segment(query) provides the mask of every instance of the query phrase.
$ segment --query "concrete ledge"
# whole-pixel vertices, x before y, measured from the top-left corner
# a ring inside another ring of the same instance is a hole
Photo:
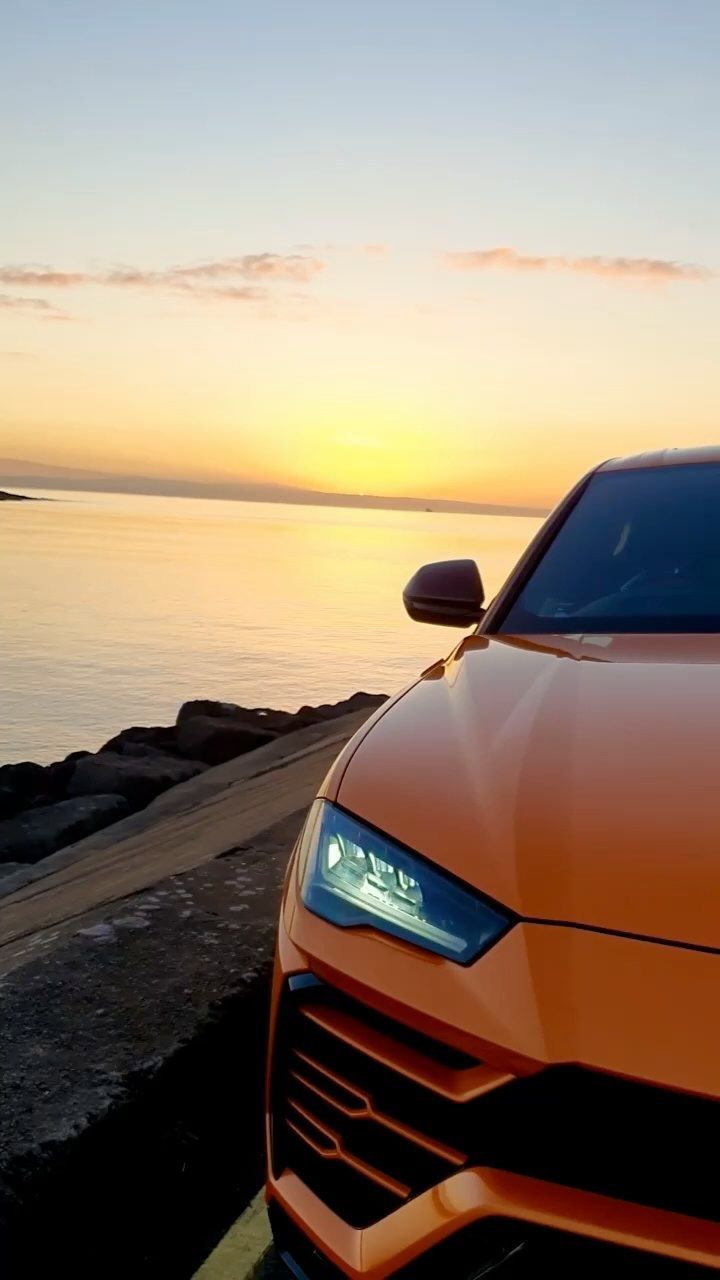
[[[271,1233],[265,1203],[264,1193],[260,1192],[237,1221],[231,1228],[196,1274],[194,1280],[256,1280],[261,1270],[264,1258],[271,1244]]]
[[[267,997],[279,896],[287,858],[305,812],[333,758],[366,717],[358,715],[284,739],[170,791],[146,811],[108,831],[55,856],[53,870],[0,901],[0,1275],[6,1280],[68,1272],[78,1280],[190,1278],[263,1181],[262,1106]]]

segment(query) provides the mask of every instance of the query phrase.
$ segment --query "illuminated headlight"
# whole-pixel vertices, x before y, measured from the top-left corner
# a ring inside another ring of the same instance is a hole
[[[506,931],[512,921],[495,907],[441,871],[328,802],[317,801],[310,814],[301,840],[298,865],[302,900],[311,911],[341,927],[368,926],[396,936],[462,964],[474,960]]]

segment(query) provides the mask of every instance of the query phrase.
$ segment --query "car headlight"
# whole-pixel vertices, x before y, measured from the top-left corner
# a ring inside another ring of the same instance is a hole
[[[511,918],[445,873],[328,802],[317,801],[310,813],[300,843],[298,869],[302,901],[312,912],[341,927],[365,925],[396,936],[464,965],[475,959],[510,927]]]

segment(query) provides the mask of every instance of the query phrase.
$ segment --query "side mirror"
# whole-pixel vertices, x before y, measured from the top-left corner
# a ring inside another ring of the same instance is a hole
[[[407,585],[403,593],[403,601],[408,615],[415,621],[440,625],[466,628],[479,622],[483,615],[484,590],[477,564],[471,559],[461,559],[428,564],[418,570]]]

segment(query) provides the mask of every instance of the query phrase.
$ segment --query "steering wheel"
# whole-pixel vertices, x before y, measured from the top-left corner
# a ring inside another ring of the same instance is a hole
[[[688,585],[698,574],[698,564],[691,560],[684,561],[667,561],[663,564],[656,565],[633,576],[620,586],[620,592],[627,594],[660,594],[670,587],[676,588]]]

